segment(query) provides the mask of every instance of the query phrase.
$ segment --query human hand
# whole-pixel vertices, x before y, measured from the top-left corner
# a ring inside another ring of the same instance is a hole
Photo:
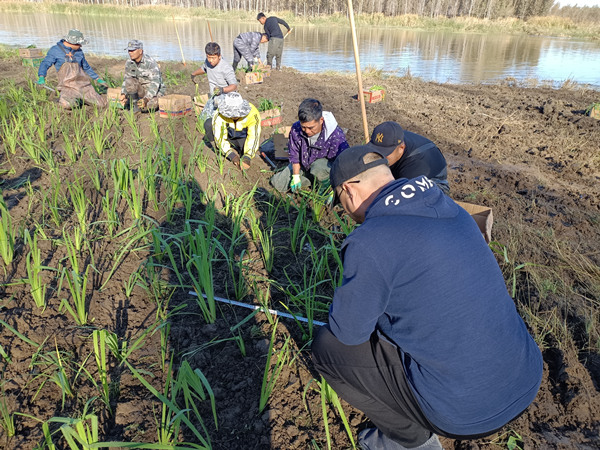
[[[292,192],[296,192],[300,190],[301,186],[301,178],[299,174],[293,174],[292,177],[290,184],[290,188]]]
[[[100,78],[99,78],[96,80],[98,84],[106,84],[108,83],[104,80]]]
[[[189,76],[191,77],[191,81],[195,84],[198,84],[196,80],[196,75],[192,74]]]
[[[45,83],[45,77],[41,76],[38,79],[37,84],[42,85],[46,84]]]
[[[148,104],[148,100],[147,98],[143,98],[138,100],[137,104],[139,108],[146,108],[147,102]]]
[[[223,88],[221,87],[215,87],[213,91],[213,96],[218,96],[224,93]]]

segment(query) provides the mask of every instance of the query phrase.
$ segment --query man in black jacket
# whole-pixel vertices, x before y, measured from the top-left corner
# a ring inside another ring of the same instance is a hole
[[[450,189],[447,179],[447,163],[439,148],[430,140],[418,134],[403,129],[398,123],[391,121],[386,121],[375,127],[368,145],[372,147],[373,151],[381,154],[387,158],[392,173],[395,179],[404,178],[413,178],[424,175],[434,182],[446,195]]]
[[[267,17],[262,12],[257,15],[257,20],[264,26],[264,30],[269,39],[267,54],[267,65],[272,65],[273,59],[276,58],[276,69],[280,71],[281,65],[281,60],[283,49],[283,35],[279,25],[280,24],[286,27],[288,31],[287,34],[291,32],[290,26],[283,20],[274,16]]]

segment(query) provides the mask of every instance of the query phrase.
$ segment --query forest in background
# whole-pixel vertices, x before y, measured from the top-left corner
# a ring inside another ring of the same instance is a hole
[[[571,20],[577,23],[600,23],[600,7],[560,6],[560,3],[553,0],[353,0],[353,7],[356,15],[370,14],[390,17],[408,15],[436,18],[470,17],[493,20],[507,18],[516,18],[524,20],[534,17],[552,16]],[[186,8],[202,8],[226,11],[236,10],[249,12],[256,11],[273,12],[286,11],[300,17],[311,18],[327,15],[347,15],[348,4],[346,0],[172,0],[53,0],[49,2],[44,0],[26,0],[27,3],[74,3],[99,5],[144,6],[170,6]]]

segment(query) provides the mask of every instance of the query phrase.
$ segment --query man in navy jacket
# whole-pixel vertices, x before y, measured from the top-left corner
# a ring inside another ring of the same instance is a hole
[[[376,426],[358,434],[363,449],[441,449],[437,435],[461,439],[477,438],[493,433],[522,413],[535,398],[541,382],[543,363],[540,350],[528,332],[507,291],[501,270],[472,218],[425,176],[394,180],[384,156],[366,145],[346,149],[333,163],[330,179],[336,196],[346,211],[360,226],[351,233],[343,244],[343,282],[335,292],[329,314],[329,323],[320,329],[312,345],[313,359],[317,368],[338,395],[366,414]]]
[[[276,70],[281,70],[281,61],[283,49],[284,37],[281,31],[280,24],[287,28],[287,32],[286,35],[291,32],[291,28],[284,20],[274,16],[267,17],[262,12],[257,15],[257,20],[264,26],[264,30],[268,37],[269,41],[266,59],[267,65],[272,65],[274,57],[276,60]]]

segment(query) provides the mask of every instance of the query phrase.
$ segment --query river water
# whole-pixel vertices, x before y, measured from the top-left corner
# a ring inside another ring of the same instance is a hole
[[[555,87],[567,80],[600,88],[600,41],[588,41],[564,38],[492,34],[476,34],[418,31],[395,28],[369,28],[357,29],[361,65],[395,75],[411,74],[429,81],[459,83],[492,83],[511,78],[521,81],[535,79],[539,82],[551,82]],[[211,40],[207,21],[202,19],[175,20],[171,19],[147,19],[51,14],[1,13],[0,18],[0,43],[22,47],[32,44],[42,48],[50,48],[71,28],[79,28],[90,42],[83,49],[88,54],[108,55],[126,58],[125,45],[130,38],[143,40],[146,52],[159,60],[182,60],[177,37],[179,33],[185,60],[198,62],[204,59],[204,44]],[[294,30],[285,42],[283,64],[304,72],[321,72],[328,71],[353,72],[355,66],[350,27],[336,27],[297,26],[291,23]],[[224,58],[230,62],[233,58],[232,41],[240,33],[246,31],[262,31],[259,23],[210,20],[210,30],[214,39],[221,45]],[[267,47],[263,45],[261,53],[265,56]]]

